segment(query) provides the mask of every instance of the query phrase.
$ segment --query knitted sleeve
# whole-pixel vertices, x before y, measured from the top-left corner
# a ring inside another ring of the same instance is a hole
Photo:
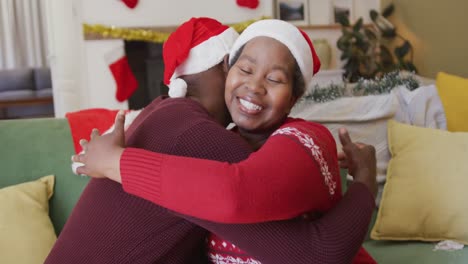
[[[301,132],[299,136],[288,133],[278,133],[270,137],[261,149],[242,162],[234,164],[209,160],[167,155],[131,148],[125,150],[121,159],[121,171],[123,188],[128,192],[180,213],[212,221],[227,223],[250,223],[293,218],[304,212],[314,209],[320,210],[329,198],[339,192],[339,172],[332,173],[326,168],[330,167],[322,154],[329,148],[336,152],[334,141],[326,140],[317,141],[293,127],[294,132]]]

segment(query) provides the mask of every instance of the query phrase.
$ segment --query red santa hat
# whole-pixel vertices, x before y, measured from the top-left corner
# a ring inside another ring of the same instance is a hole
[[[164,73],[164,82],[169,88],[169,97],[185,97],[187,88],[187,84],[180,76],[199,73],[207,70],[220,63],[223,59],[225,55],[229,53],[234,42],[239,35],[234,29],[222,24],[216,20],[209,18],[202,17],[200,18],[192,18],[177,28],[169,37],[163,47],[163,56],[165,68]]]
[[[281,20],[273,19],[267,19],[258,21],[248,26],[242,33],[236,41],[233,46],[230,53],[230,64],[240,48],[253,38],[263,36],[272,38],[282,43],[288,48],[295,59],[302,73],[305,83],[306,89],[310,88],[311,79],[315,73],[319,71],[321,63],[310,39],[306,33],[290,23]]]

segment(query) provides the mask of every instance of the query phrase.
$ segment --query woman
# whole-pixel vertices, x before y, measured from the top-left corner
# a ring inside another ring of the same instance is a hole
[[[212,161],[166,155],[135,149],[119,150],[122,154],[120,171],[106,173],[108,177],[122,183],[126,191],[178,212],[209,220],[228,223],[247,223],[289,219],[310,211],[320,215],[331,209],[341,198],[340,180],[337,153],[334,140],[328,130],[321,125],[299,119],[286,118],[292,107],[308,86],[313,73],[317,72],[320,65],[307,35],[285,22],[277,20],[263,20],[253,24],[246,29],[235,43],[230,55],[230,68],[226,82],[225,100],[234,122],[237,126],[236,131],[249,142],[252,147],[259,150],[246,160],[237,164],[228,164]],[[360,165],[350,161],[350,173],[354,174]],[[357,262],[373,261],[362,252]],[[125,161],[136,159],[145,166],[135,166]],[[77,159],[89,165],[84,156]],[[345,144],[351,141],[345,137]],[[372,150],[369,155],[372,159]]]

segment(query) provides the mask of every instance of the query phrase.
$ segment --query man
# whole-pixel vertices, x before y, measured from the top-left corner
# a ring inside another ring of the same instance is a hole
[[[206,263],[204,244],[206,233],[199,225],[231,241],[262,261],[305,263],[329,261],[333,263],[349,262],[356,253],[366,232],[373,208],[373,200],[364,186],[356,185],[337,207],[320,220],[312,223],[299,219],[280,222],[243,225],[230,225],[214,223],[176,214],[148,202],[125,193],[119,185],[109,180],[98,180],[92,179],[86,189],[63,230],[46,263],[81,263],[85,261],[95,263]],[[232,29],[208,18],[190,19],[173,33],[164,46],[165,81],[169,86],[170,95],[177,98],[156,98],[138,117],[126,133],[126,145],[171,154],[233,162],[245,159],[251,152],[250,147],[237,135],[223,128],[230,120],[224,102],[225,67],[222,61],[235,39]],[[292,250],[285,251],[277,250],[288,244]],[[252,241],[264,241],[263,245],[251,244]],[[151,167],[142,167],[141,170],[151,170]],[[110,156],[116,153],[106,153]]]

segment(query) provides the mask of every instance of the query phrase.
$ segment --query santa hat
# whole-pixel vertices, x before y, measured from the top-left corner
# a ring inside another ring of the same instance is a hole
[[[169,97],[185,97],[187,89],[187,84],[180,76],[199,73],[208,70],[221,62],[226,54],[228,54],[234,42],[239,35],[235,30],[213,19],[201,17],[203,18],[192,18],[177,28],[169,37],[163,47],[163,56],[165,68],[164,73],[164,82],[169,88]]]
[[[272,38],[282,43],[288,48],[295,59],[300,69],[305,82],[306,89],[309,88],[313,75],[319,71],[321,64],[311,41],[307,34],[290,23],[280,20],[275,19],[259,20],[252,24],[245,29],[236,41],[233,46],[230,53],[230,64],[240,48],[253,38],[263,36]]]

